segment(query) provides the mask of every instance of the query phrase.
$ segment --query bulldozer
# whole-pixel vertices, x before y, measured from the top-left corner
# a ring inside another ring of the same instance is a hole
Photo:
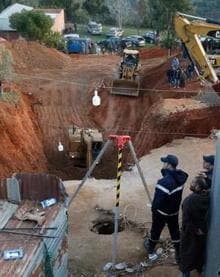
[[[101,132],[97,129],[85,129],[74,126],[70,126],[69,129],[69,156],[74,162],[74,166],[84,168],[89,168],[101,150],[103,145],[103,136]]]
[[[112,81],[111,90],[111,94],[121,95],[132,96],[138,96],[139,94],[140,87],[139,76],[140,65],[139,58],[139,51],[135,50],[124,49],[123,53],[123,57],[118,69],[117,76],[117,78]]]

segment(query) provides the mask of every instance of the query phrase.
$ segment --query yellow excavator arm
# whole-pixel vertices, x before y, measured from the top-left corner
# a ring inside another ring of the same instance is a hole
[[[219,83],[218,77],[210,61],[209,60],[207,55],[199,38],[199,35],[207,35],[211,31],[215,31],[220,30],[220,25],[218,24],[209,23],[205,21],[206,19],[199,18],[199,19],[193,16],[187,15],[181,13],[177,13],[174,20],[175,30],[177,35],[185,45],[188,51],[191,58],[199,65],[201,72],[202,77],[210,81],[215,84]],[[197,20],[190,21],[185,17],[191,17],[195,19]]]

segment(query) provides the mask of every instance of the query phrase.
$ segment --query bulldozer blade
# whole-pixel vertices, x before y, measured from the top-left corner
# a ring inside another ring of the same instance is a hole
[[[136,98],[139,94],[139,82],[138,82],[131,80],[114,80],[112,83],[111,94],[121,95],[132,96],[136,96]]]

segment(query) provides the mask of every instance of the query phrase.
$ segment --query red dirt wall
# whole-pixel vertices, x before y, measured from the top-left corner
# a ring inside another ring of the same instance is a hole
[[[1,134],[0,153],[0,178],[9,176],[13,173],[22,171],[27,172],[38,172],[47,171],[47,161],[45,156],[43,147],[41,139],[42,139],[39,127],[27,96],[19,95],[19,100],[17,104],[7,102],[3,102],[0,98],[0,130]]]

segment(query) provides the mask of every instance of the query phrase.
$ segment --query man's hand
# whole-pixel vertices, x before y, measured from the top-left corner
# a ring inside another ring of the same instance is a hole
[[[196,230],[196,235],[201,236],[206,234],[204,233],[200,228]]]

